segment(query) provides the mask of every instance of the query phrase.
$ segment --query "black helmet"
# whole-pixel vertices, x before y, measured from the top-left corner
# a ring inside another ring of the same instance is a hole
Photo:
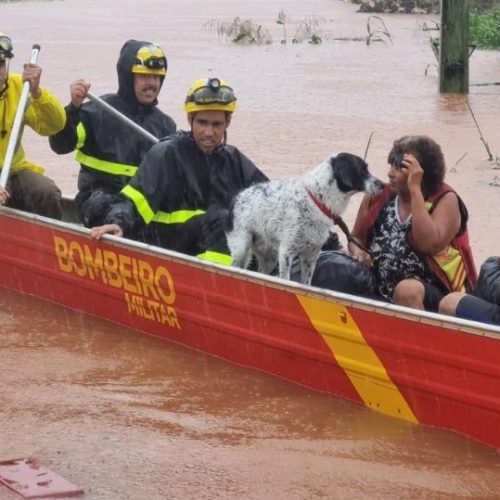
[[[14,55],[12,51],[12,43],[10,38],[0,31],[0,60],[10,59],[14,57]]]

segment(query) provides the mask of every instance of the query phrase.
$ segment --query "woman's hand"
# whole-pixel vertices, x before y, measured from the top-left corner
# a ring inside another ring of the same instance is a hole
[[[424,174],[424,172],[419,162],[413,154],[405,154],[400,168],[406,168],[408,172],[407,185],[410,193],[417,189],[421,192],[421,184]]]
[[[373,259],[369,253],[361,249],[354,241],[349,241],[348,247],[350,254],[353,258],[364,265],[370,269],[373,267]]]

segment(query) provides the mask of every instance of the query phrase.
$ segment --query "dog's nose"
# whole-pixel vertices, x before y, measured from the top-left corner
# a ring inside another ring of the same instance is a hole
[[[377,195],[384,189],[385,185],[385,183],[384,182],[377,178],[375,178],[372,184],[371,194],[373,195]]]

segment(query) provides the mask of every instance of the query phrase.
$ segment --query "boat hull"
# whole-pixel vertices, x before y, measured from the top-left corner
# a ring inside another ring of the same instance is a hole
[[[390,416],[458,432],[500,450],[500,329],[430,314],[283,281],[279,279],[202,262],[197,259],[122,239],[110,237],[101,242],[91,241],[87,229],[7,209],[0,209],[0,220],[3,236],[0,248],[0,285],[82,312],[249,367],[269,373],[312,389],[344,398]]]

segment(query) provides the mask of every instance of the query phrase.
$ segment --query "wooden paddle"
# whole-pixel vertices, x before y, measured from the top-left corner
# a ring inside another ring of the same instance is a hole
[[[93,102],[100,107],[114,116],[118,119],[123,123],[132,128],[154,144],[158,143],[159,139],[126,116],[107,103],[105,101],[89,92],[87,92],[87,97]]]
[[[30,83],[25,80],[18,104],[12,129],[0,176],[0,186],[4,188],[6,187],[12,161],[19,139],[19,134],[26,107],[26,103],[30,88]],[[30,64],[36,64],[40,50],[40,45],[34,43],[31,54]]]

